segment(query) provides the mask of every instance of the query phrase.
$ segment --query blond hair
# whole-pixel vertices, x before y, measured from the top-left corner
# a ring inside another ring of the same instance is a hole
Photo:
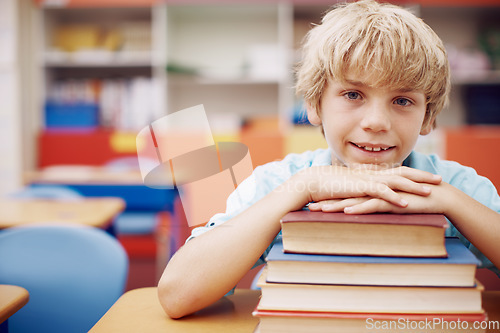
[[[319,111],[322,94],[329,79],[344,82],[347,75],[363,73],[367,75],[371,85],[403,89],[422,90],[427,98],[427,109],[424,125],[428,125],[447,104],[450,87],[449,65],[445,49],[441,40],[427,24],[407,10],[390,4],[380,4],[372,0],[364,0],[356,2],[338,5],[324,16],[321,23],[310,30],[306,37],[303,49],[303,58],[298,67],[296,91],[303,95],[305,102]]]

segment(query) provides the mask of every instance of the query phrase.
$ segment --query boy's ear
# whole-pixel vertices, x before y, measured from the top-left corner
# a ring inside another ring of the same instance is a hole
[[[318,112],[317,108],[312,106],[310,103],[306,103],[307,116],[308,120],[312,125],[317,126],[321,125],[322,123],[321,119]]]
[[[434,126],[436,116],[435,115],[430,118],[431,119],[425,120],[424,119],[424,123],[422,125],[421,132],[420,130],[420,135],[425,135],[429,134],[432,130]]]

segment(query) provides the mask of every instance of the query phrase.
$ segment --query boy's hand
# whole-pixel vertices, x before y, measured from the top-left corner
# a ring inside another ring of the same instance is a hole
[[[305,186],[309,193],[309,202],[317,202],[309,206],[311,210],[322,210],[325,205],[336,204],[334,211],[338,211],[338,202],[353,199],[358,204],[363,203],[365,207],[369,204],[364,204],[368,199],[377,199],[398,207],[405,207],[409,204],[402,194],[407,193],[424,197],[431,193],[431,185],[441,184],[441,177],[427,172],[406,167],[402,167],[380,170],[368,168],[350,168],[334,166],[325,166],[323,167],[313,167],[306,169],[301,172],[306,183],[302,184],[295,182],[295,186]],[[354,205],[354,201],[346,201],[344,205],[349,202]]]
[[[431,193],[427,196],[423,196],[411,193],[398,192],[401,196],[409,204],[405,207],[401,207],[379,198],[369,197],[349,198],[345,199],[327,200],[319,202],[309,206],[310,210],[314,211],[335,212],[344,212],[348,214],[358,214],[381,213],[441,213],[446,214],[447,209],[446,196],[446,188],[451,185],[444,183],[437,185],[429,185],[431,188]]]

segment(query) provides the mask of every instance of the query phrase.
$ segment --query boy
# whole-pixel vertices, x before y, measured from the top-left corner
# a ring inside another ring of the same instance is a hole
[[[457,235],[481,260],[483,264],[498,272],[494,266],[500,267],[500,199],[494,186],[470,168],[412,151],[419,134],[428,134],[434,126],[436,116],[446,104],[450,88],[449,66],[442,42],[426,24],[402,8],[368,0],[339,6],[327,14],[320,24],[309,31],[304,48],[304,58],[298,70],[297,91],[304,95],[309,122],[322,127],[329,149],[290,155],[280,162],[273,162],[257,168],[238,188],[243,204],[233,195],[228,198],[226,213],[215,215],[206,226],[194,230],[188,242],[171,259],[159,283],[159,299],[167,314],[173,318],[181,317],[209,305],[231,290],[255,263],[262,263],[280,229],[280,218],[288,212],[299,209],[310,202],[310,210],[341,211],[350,214],[382,212],[409,213],[444,213],[451,223],[446,236]]]

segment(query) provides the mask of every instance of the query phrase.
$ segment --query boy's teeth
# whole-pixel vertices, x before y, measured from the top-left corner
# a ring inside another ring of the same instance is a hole
[[[382,150],[383,151],[390,149],[388,148],[375,147],[371,147],[356,145],[357,146],[360,148],[365,149],[363,150],[378,152]]]

